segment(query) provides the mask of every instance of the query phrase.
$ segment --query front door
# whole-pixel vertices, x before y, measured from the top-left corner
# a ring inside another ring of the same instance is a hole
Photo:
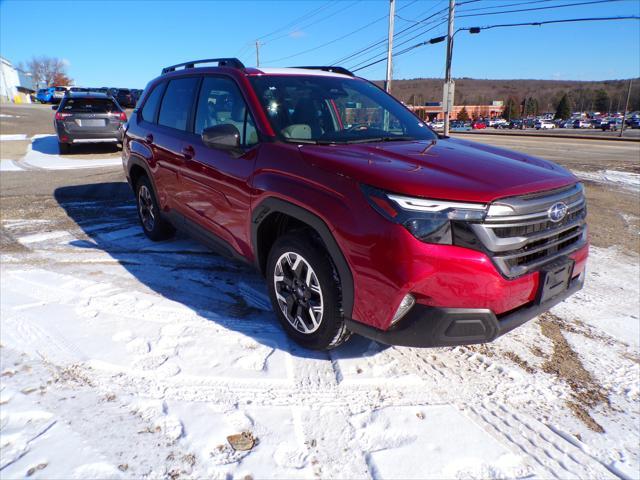
[[[258,138],[254,123],[238,87],[231,78],[220,76],[205,76],[202,81],[195,111],[192,140],[183,146],[188,158],[181,169],[180,190],[175,200],[185,207],[185,214],[192,220],[201,225],[225,241],[242,254],[250,253],[250,240],[247,229],[250,219],[250,202],[251,196],[250,179],[253,173],[258,147]],[[202,130],[208,127],[225,124],[232,125],[238,129],[244,154],[236,158],[226,151],[214,149],[205,146],[201,139]]]

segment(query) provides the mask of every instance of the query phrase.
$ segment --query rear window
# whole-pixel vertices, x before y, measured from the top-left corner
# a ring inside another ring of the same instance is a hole
[[[110,99],[72,99],[67,100],[64,104],[62,110],[66,112],[79,113],[100,113],[119,112],[120,108]]]

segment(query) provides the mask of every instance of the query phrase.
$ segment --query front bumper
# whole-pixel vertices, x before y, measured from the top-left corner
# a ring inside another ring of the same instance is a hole
[[[418,304],[395,326],[388,330],[381,330],[350,319],[345,320],[347,328],[355,333],[384,344],[414,347],[441,347],[474,344],[490,342],[543,313],[583,288],[585,274],[584,270],[580,275],[574,277],[565,291],[544,302],[533,302],[504,315],[496,316],[490,309],[454,308],[434,307]]]

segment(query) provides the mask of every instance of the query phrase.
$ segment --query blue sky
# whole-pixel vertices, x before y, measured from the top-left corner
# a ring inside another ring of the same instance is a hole
[[[261,63],[265,66],[284,66],[329,64],[386,37],[388,0],[190,1],[53,1],[3,0],[0,4],[0,54],[16,64],[39,54],[67,60],[69,73],[77,85],[141,88],[165,66],[187,60],[220,56],[239,56],[246,65],[255,65],[255,39],[261,38]],[[640,77],[640,21],[626,21],[566,24],[489,30],[476,35],[461,32],[456,36],[453,77],[596,80]],[[476,0],[458,7],[456,27],[600,16],[640,15],[640,0],[628,0],[545,10],[465,17],[505,10],[545,7],[593,0]],[[396,32],[412,26],[396,43],[407,42],[395,51],[447,32],[441,14],[415,28],[415,22],[447,7],[447,0],[396,0]],[[394,59],[394,78],[442,77],[444,71],[445,43],[415,49]],[[386,42],[366,54],[343,62],[344,66],[351,67],[371,57],[375,60],[385,56]],[[384,78],[385,62],[358,72],[367,79]]]

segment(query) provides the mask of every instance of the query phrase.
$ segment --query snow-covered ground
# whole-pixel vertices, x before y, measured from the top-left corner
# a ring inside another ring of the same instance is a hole
[[[637,193],[640,188],[640,174],[636,173],[613,170],[602,170],[595,172],[578,171],[574,170],[573,173],[582,180],[592,181],[598,183],[611,185],[623,188]]]
[[[640,287],[638,259],[611,249],[592,249],[586,288],[551,312],[487,346],[430,349],[395,348],[354,337],[345,346],[325,354],[300,349],[283,334],[270,308],[261,277],[246,267],[223,259],[185,238],[154,244],[143,236],[131,205],[85,202],[63,203],[67,216],[54,219],[1,218],[13,243],[1,256],[0,395],[0,477],[8,478],[404,478],[638,478],[640,469],[639,308]],[[226,437],[248,431],[255,445],[248,451],[233,450]]]
[[[20,160],[4,159],[0,159],[0,171],[58,170],[65,170],[89,168],[93,168],[112,167],[121,165],[122,161],[119,153],[116,153],[112,156],[104,158],[78,158],[71,155],[59,155],[57,136],[48,134],[39,134],[31,137],[31,143],[28,145],[26,153]],[[24,140],[28,139],[26,135],[0,135],[0,141],[15,140]]]

